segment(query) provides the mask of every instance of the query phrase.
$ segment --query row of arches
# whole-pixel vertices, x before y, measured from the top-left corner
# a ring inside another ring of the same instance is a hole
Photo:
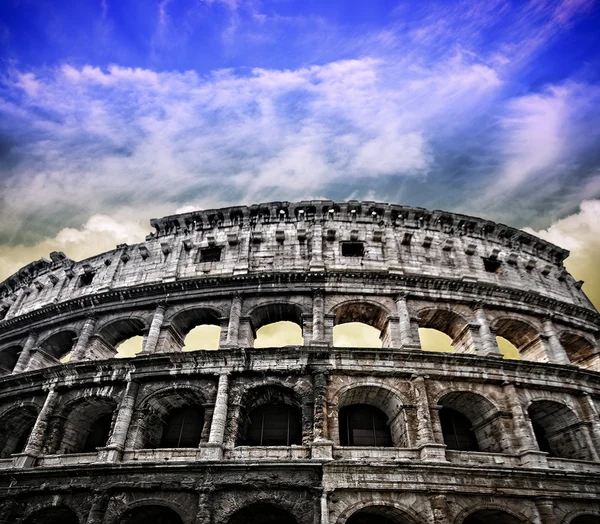
[[[298,524],[298,520],[292,512],[275,503],[265,502],[255,502],[238,510],[226,520],[226,524]],[[420,524],[422,520],[396,507],[382,504],[374,504],[352,511],[349,516],[340,518],[339,523],[346,524]],[[161,505],[143,505],[126,510],[113,524],[184,524],[184,521],[177,511],[169,507]],[[459,523],[466,524],[523,524],[529,522],[518,514],[498,509],[477,509],[468,513]],[[39,510],[31,514],[24,520],[22,524],[80,524],[79,518],[73,510],[65,506],[57,506]],[[600,515],[580,514],[569,521],[568,524],[597,524]]]
[[[339,447],[384,447],[411,448],[417,445],[410,427],[418,423],[413,409],[405,406],[391,390],[370,386],[357,386],[347,390],[337,398],[337,406],[329,409],[329,437]],[[292,388],[280,385],[263,385],[251,388],[242,397],[238,409],[230,414],[232,433],[229,437],[232,446],[290,446],[310,443],[313,424],[313,405]],[[135,411],[127,440],[127,449],[196,448],[208,441],[213,409],[200,389],[181,387],[162,390],[146,399]],[[435,440],[452,451],[513,454],[519,452],[514,440],[517,429],[513,416],[482,395],[469,391],[453,391],[440,396],[432,420],[432,429]],[[117,401],[112,398],[89,396],[64,404],[49,421],[43,448],[44,454],[93,453],[107,445],[114,430],[118,414]],[[530,402],[526,409],[532,446],[552,457],[592,461],[597,460],[599,450],[595,450],[588,423],[580,419],[575,411],[565,404],[555,400],[538,399]],[[31,405],[20,406],[7,410],[0,419],[0,458],[25,451],[39,411]]]
[[[329,316],[324,316],[324,343],[329,335],[334,347],[384,347],[400,344],[394,314],[376,302],[351,301],[335,307]],[[314,320],[300,305],[287,302],[260,305],[251,310],[247,317],[240,317],[236,343],[245,347],[280,347],[288,345],[303,345],[306,340],[312,341]],[[231,319],[218,309],[207,307],[193,307],[165,315],[156,351],[190,351],[202,349],[217,349],[230,341]],[[474,353],[476,344],[480,344],[478,323],[456,311],[429,307],[419,311],[404,328],[412,338],[423,350]],[[129,314],[124,318],[115,318],[109,321],[97,323],[80,358],[132,357],[141,352],[150,328],[150,318]],[[489,330],[504,358],[523,358],[529,360],[548,360],[547,347],[549,335],[524,318],[501,316],[490,322]],[[45,364],[69,361],[71,354],[82,335],[77,329],[63,328],[42,337],[35,343],[49,360]],[[581,334],[567,331],[556,334],[554,344],[562,347],[571,363],[587,366],[598,356],[597,342]],[[0,373],[14,371],[23,349],[23,345],[16,344],[0,349]],[[22,368],[27,370],[45,366],[38,358],[37,363]]]

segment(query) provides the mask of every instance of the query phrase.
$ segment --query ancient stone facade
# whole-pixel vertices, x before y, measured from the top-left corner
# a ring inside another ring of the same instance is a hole
[[[156,230],[142,242],[74,263],[61,253],[30,264],[0,285],[0,523],[123,524],[240,524],[244,523],[371,524],[587,524],[600,522],[600,316],[562,265],[568,252],[523,232],[476,218],[443,212],[368,202],[313,201],[296,203],[285,202],[184,214],[151,221]],[[280,348],[253,348],[257,330],[276,321],[292,321],[301,327],[305,345]],[[334,326],[359,321],[381,330],[382,348],[334,347]],[[185,336],[193,327],[208,324],[221,327],[219,350],[181,352]],[[434,328],[451,336],[456,354],[421,351],[418,328]],[[143,351],[136,358],[114,359],[118,344],[134,335],[144,336]],[[516,345],[522,360],[505,360],[498,351],[497,335]],[[69,364],[59,361],[70,352]]]

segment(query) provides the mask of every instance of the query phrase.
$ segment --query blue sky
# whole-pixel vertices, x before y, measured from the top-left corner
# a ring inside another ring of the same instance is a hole
[[[98,228],[111,241],[141,234],[149,217],[185,210],[259,201],[316,198],[379,200],[469,213],[530,230],[572,249],[595,241],[600,216],[600,6],[592,0],[488,0],[484,1],[284,0],[82,0],[76,1],[6,0],[0,4],[0,248],[4,274],[49,245],[70,245],[76,252]]]

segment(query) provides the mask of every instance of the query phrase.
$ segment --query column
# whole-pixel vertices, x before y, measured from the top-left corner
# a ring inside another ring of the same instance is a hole
[[[385,229],[385,259],[388,269],[391,274],[402,274],[402,269],[400,265],[398,247],[395,232],[392,226],[388,225]]]
[[[324,489],[320,501],[320,505],[321,515],[320,524],[329,524],[329,517],[328,498],[328,494]]]
[[[210,430],[209,441],[206,445],[207,449],[206,458],[213,460],[221,460],[223,455],[223,443],[226,424],[227,420],[228,404],[228,374],[221,374],[219,377],[216,400]]]
[[[205,492],[198,492],[198,506],[196,512],[196,517],[195,524],[210,524],[211,520],[211,508],[209,496],[209,493]]]
[[[481,350],[479,353],[485,356],[502,356],[500,352],[494,336],[493,335],[490,329],[488,320],[482,305],[475,305],[475,316],[479,326],[479,332],[481,343]]]
[[[103,524],[104,517],[108,504],[108,496],[105,494],[96,494],[93,499],[91,508],[86,521],[86,524]]]
[[[113,430],[108,440],[106,447],[100,452],[101,460],[112,462],[121,461],[126,442],[127,436],[133,415],[139,387],[139,383],[130,379],[127,384],[121,400]]]
[[[159,304],[156,309],[149,329],[148,334],[145,340],[143,352],[145,354],[151,354],[156,352],[157,344],[161,329],[164,318],[165,308],[165,304]]]
[[[16,467],[33,467],[37,458],[42,452],[49,421],[58,400],[58,394],[52,387],[48,392],[42,408],[39,413],[28,440],[27,444],[23,453],[18,455],[15,464]]]
[[[551,499],[540,499],[535,501],[536,507],[540,516],[540,520],[541,524],[558,524],[558,520],[555,515],[554,505]]]
[[[583,419],[587,422],[590,432],[597,454],[600,454],[600,416],[593,400],[588,393],[584,393],[579,399],[579,402],[583,416]]]
[[[333,444],[328,438],[328,430],[327,423],[328,419],[327,412],[326,396],[327,386],[327,376],[325,372],[320,370],[313,373],[313,439],[311,451],[311,457],[315,459],[332,460]]]
[[[242,298],[240,294],[236,293],[232,300],[226,341],[227,345],[237,346],[239,342],[239,325],[241,316],[242,302]]]
[[[322,227],[320,223],[316,223],[313,225],[312,238],[311,240],[312,246],[311,258],[309,267],[311,271],[324,271],[325,267],[322,258],[322,248],[323,238]]]
[[[313,295],[313,308],[312,341],[314,343],[324,343],[324,298],[322,290],[314,290]]]
[[[429,500],[431,506],[433,517],[433,522],[436,524],[445,524],[451,521],[450,515],[450,511],[447,500],[445,495],[441,494],[431,496]]]
[[[552,363],[563,364],[569,364],[571,363],[564,348],[561,343],[555,331],[553,323],[550,317],[548,317],[543,320],[543,331],[547,338],[547,344],[545,344],[549,353],[548,356],[548,361]]]
[[[399,320],[398,327],[400,338],[400,344],[404,347],[410,346],[418,344],[418,340],[413,340],[410,316],[409,313],[405,294],[398,294],[395,299]]]
[[[445,454],[445,445],[436,443],[434,438],[431,417],[431,412],[427,395],[425,380],[424,376],[412,376],[411,386],[416,406],[417,424],[417,444],[420,449],[421,460],[446,461]]]
[[[35,345],[37,340],[37,333],[33,331],[30,332],[26,341],[16,364],[13,370],[12,374],[23,372],[28,364],[30,358],[31,352]]]
[[[71,362],[83,360],[86,356],[89,343],[91,337],[94,333],[96,323],[96,319],[93,317],[88,317],[85,322],[72,353]]]

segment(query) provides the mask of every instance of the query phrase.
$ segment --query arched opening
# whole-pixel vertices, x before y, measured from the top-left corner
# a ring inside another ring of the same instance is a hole
[[[493,327],[498,338],[501,337],[511,344],[517,349],[521,359],[526,360],[542,362],[547,361],[547,356],[544,347],[537,330],[532,327],[529,323],[521,320],[510,318],[501,318],[494,323]]]
[[[300,403],[294,392],[286,388],[271,386],[266,386],[253,389],[246,395],[238,436],[238,445],[253,446],[285,446],[302,444],[302,412]]]
[[[581,515],[576,517],[572,520],[571,520],[570,524],[598,524],[599,521],[600,523],[600,514],[596,515]]]
[[[84,400],[68,404],[63,409],[59,416],[52,421],[48,434],[53,436],[48,441],[48,453],[68,454],[73,453],[89,453],[96,452],[96,448],[106,446],[110,432],[114,412],[117,403],[111,399],[92,397]]]
[[[565,332],[560,335],[559,339],[566,352],[570,362],[585,368],[596,370],[600,370],[600,366],[597,365],[600,360],[600,352],[597,347],[584,337],[573,333]]]
[[[414,521],[403,512],[391,506],[379,505],[373,505],[361,509],[352,514],[346,521],[346,524],[413,524]]]
[[[161,391],[150,398],[141,406],[136,419],[132,425],[132,434],[136,436],[131,444],[132,447],[145,449],[168,448],[196,448],[208,438],[204,405],[206,401],[200,389],[186,387]]]
[[[357,301],[340,305],[334,311],[333,345],[337,347],[372,347],[376,348],[387,347],[391,346],[387,320],[388,314],[384,309],[373,303]]]
[[[133,508],[124,513],[117,523],[122,524],[184,524],[178,513],[172,509],[165,506],[157,505],[146,505]]]
[[[452,311],[445,309],[430,309],[419,312],[419,335],[423,349],[431,351],[474,353],[474,347],[467,321],[460,315]]]
[[[15,453],[19,453],[23,452],[26,446],[37,417],[37,412],[33,406],[27,406],[26,407],[13,409],[8,413],[4,415],[0,421],[0,458],[6,458]]]
[[[74,331],[66,330],[54,334],[39,344],[41,349],[50,356],[57,360],[60,360],[67,356],[73,348],[75,339],[77,335]]]
[[[115,358],[132,358],[143,351],[143,336],[134,336],[123,341],[117,344],[116,348]]]
[[[339,419],[339,424],[340,446],[391,447],[393,444],[390,429],[388,425],[388,419],[385,413],[373,406],[362,404],[357,404],[346,406],[340,410]]]
[[[492,509],[486,509],[477,511],[471,514],[464,519],[463,524],[523,524],[523,521],[508,513],[500,510]]]
[[[0,350],[0,373],[11,373],[15,366],[22,350],[23,349],[19,346],[16,345]]]
[[[201,407],[193,406],[178,408],[169,413],[168,417],[166,418],[159,447],[162,448],[197,448],[199,445],[204,424],[204,411]]]
[[[303,320],[302,311],[300,307],[294,304],[282,302],[283,303],[270,304],[258,307],[251,312],[250,319],[251,333],[249,333],[250,341],[253,347],[280,347],[288,345],[303,345]]]
[[[588,460],[594,459],[588,446],[586,436],[587,426],[579,420],[573,411],[563,404],[548,400],[533,401],[527,410],[532,424],[539,449],[546,452],[551,456],[573,459]]]
[[[209,308],[201,307],[186,310],[179,312],[171,321],[171,326],[179,341],[172,343],[177,347],[181,346],[181,351],[210,350],[215,350],[219,348],[221,328],[220,312]]]
[[[139,318],[129,318],[114,321],[101,328],[95,337],[94,352],[101,358],[109,358],[111,357],[124,358],[132,357],[142,351],[143,337],[145,327],[144,323]]]
[[[258,502],[245,507],[239,510],[230,517],[227,524],[297,524],[297,521],[293,515],[279,506],[264,502]]]
[[[24,524],[79,524],[79,521],[75,513],[70,508],[59,506],[57,507],[47,508],[35,512],[25,519]]]
[[[518,348],[513,344],[509,341],[503,337],[497,335],[496,340],[500,352],[503,356],[504,359],[510,359],[519,360],[521,359]]]
[[[450,392],[437,401],[441,408],[439,412],[439,418],[442,434],[441,436],[448,449],[458,451],[476,451],[494,453],[504,453],[510,451],[510,431],[507,425],[509,418],[499,411],[491,402],[481,395],[466,391]]]
[[[382,446],[409,447],[408,428],[402,403],[399,397],[392,391],[383,387],[371,386],[357,386],[344,391],[340,396],[338,402],[339,410],[337,427],[330,427],[332,436],[338,433],[340,446]]]
[[[419,328],[418,332],[419,334],[421,349],[424,351],[440,352],[453,353],[457,351],[452,344],[452,338],[438,330],[430,328]]]

